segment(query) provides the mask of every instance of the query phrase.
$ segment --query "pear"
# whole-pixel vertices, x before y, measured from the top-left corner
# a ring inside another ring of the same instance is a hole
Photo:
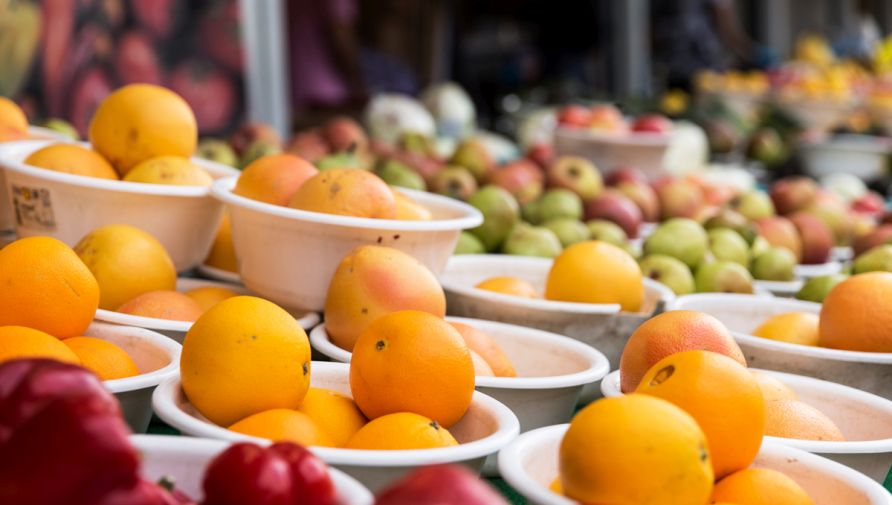
[[[589,221],[585,224],[588,228],[592,239],[607,242],[619,246],[625,246],[628,242],[628,238],[624,230],[619,225],[607,220],[598,219]]]
[[[378,165],[377,174],[383,181],[392,186],[396,186],[416,190],[423,191],[427,188],[424,180],[420,175],[408,166],[396,160],[389,159]]]
[[[660,225],[644,242],[644,255],[661,254],[670,256],[680,260],[687,265],[692,268],[702,262],[708,249],[708,238],[706,232],[697,222],[687,218],[673,218]]]
[[[833,287],[850,276],[843,274],[834,274],[815,277],[807,280],[799,291],[794,297],[801,300],[822,303],[824,299]]]
[[[496,251],[511,231],[519,217],[519,208],[516,200],[507,190],[493,185],[487,185],[470,196],[468,203],[478,209],[484,216],[484,222],[479,226],[469,231],[483,243],[487,251]]]
[[[591,239],[591,233],[588,227],[583,223],[575,219],[569,218],[558,218],[546,222],[543,226],[555,233],[563,247],[567,247],[573,244]]]
[[[709,247],[714,259],[732,261],[748,267],[750,262],[749,247],[745,240],[736,232],[728,228],[715,228],[708,231]]]
[[[548,228],[531,226],[523,223],[519,223],[511,230],[502,247],[502,252],[513,255],[532,256],[553,258],[560,254],[562,250],[561,244],[557,236]]]
[[[730,202],[730,207],[734,210],[750,220],[755,220],[770,217],[775,215],[775,209],[772,201],[768,194],[757,190],[753,190],[734,197]]]
[[[701,264],[698,268],[695,275],[695,284],[697,292],[747,293],[753,293],[753,279],[748,270],[740,264],[728,261],[715,261]]]
[[[892,245],[888,244],[876,246],[863,253],[854,260],[853,265],[853,273],[857,274],[875,271],[879,271],[892,272]]]
[[[457,255],[464,254],[481,254],[486,253],[486,249],[481,241],[476,236],[471,233],[466,231],[462,231],[459,236],[458,241],[454,250],[453,254]]]
[[[640,263],[643,277],[644,276],[657,281],[667,286],[678,296],[693,293],[695,289],[695,283],[694,278],[689,268],[679,260],[670,256],[660,255],[651,255],[644,258]]]
[[[583,212],[583,206],[581,198],[576,194],[571,191],[563,189],[552,189],[547,191],[537,199],[530,202],[522,208],[524,220],[534,225],[538,225],[554,219],[565,217],[579,220],[582,216]]]
[[[752,264],[752,273],[755,278],[760,280],[779,281],[792,281],[795,277],[795,267],[797,264],[796,256],[788,249],[783,247],[769,247],[766,251],[754,257]]]

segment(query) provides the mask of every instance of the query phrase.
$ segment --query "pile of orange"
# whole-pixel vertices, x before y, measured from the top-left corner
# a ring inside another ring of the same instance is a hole
[[[19,239],[0,250],[0,362],[12,359],[41,357],[79,364],[93,371],[103,380],[116,379],[137,375],[140,371],[130,356],[119,346],[101,339],[84,335],[96,312],[100,297],[99,286],[96,279],[71,248],[56,239],[45,237]]]

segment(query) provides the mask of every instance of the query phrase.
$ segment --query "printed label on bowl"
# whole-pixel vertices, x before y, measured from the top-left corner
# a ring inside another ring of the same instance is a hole
[[[54,231],[56,227],[50,191],[45,188],[22,186],[12,184],[11,189],[17,224],[20,227],[50,231]]]

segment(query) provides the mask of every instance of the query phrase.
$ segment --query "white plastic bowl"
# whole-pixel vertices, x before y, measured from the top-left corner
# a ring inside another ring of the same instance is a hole
[[[205,264],[201,264],[196,267],[199,274],[204,277],[210,279],[232,284],[242,285],[241,279],[238,273],[225,270]]]
[[[861,472],[882,484],[892,464],[892,401],[858,389],[809,377],[766,370],[758,370],[778,379],[796,392],[800,400],[819,410],[835,422],[846,438],[846,442],[817,441],[782,438],[767,436],[768,440],[826,457]],[[604,397],[615,397],[624,395],[620,389],[620,374],[618,370],[610,373],[602,381],[601,386]]]
[[[782,472],[802,486],[814,501],[815,505],[892,505],[892,496],[880,485],[864,475],[833,461],[787,446],[767,441],[763,445],[754,463],[754,467],[769,468]],[[560,443],[569,425],[564,424],[542,428],[523,434],[499,453],[499,468],[504,479],[533,504],[544,505],[573,505],[577,502],[550,491],[548,487],[558,475],[558,456]]]
[[[809,175],[818,178],[835,173],[849,173],[865,181],[871,181],[884,175],[887,171],[887,157],[890,152],[890,144],[886,139],[867,135],[837,135],[818,142],[801,142],[798,147],[800,156],[804,164],[805,170]]]
[[[15,216],[12,205],[5,191],[6,183],[4,171],[0,168],[0,235],[4,232],[15,230]],[[30,140],[46,140],[71,141],[66,137],[64,137],[52,130],[40,127],[30,126],[28,130]]]
[[[791,281],[779,281],[757,280],[754,281],[754,287],[757,291],[768,292],[777,297],[790,298],[794,297],[802,287],[805,282],[799,279]]]
[[[515,367],[518,377],[497,377],[477,376],[476,389],[496,399],[512,410],[519,419],[521,432],[545,426],[566,422],[571,418],[583,386],[596,385],[609,371],[609,364],[606,357],[595,349],[576,340],[556,334],[509,324],[465,318],[447,317],[447,321],[463,323],[485,332],[500,346]],[[352,354],[336,345],[329,339],[324,323],[313,329],[310,334],[311,346],[322,354],[336,361],[348,363]]]
[[[85,333],[86,336],[95,337],[118,345],[132,358],[140,371],[139,375],[126,378],[103,381],[106,388],[115,395],[120,404],[123,415],[128,424],[134,432],[141,433],[147,429],[152,415],[152,394],[155,388],[160,382],[178,375],[181,345],[158,333],[140,328],[118,326],[94,321]]]
[[[222,214],[222,205],[210,196],[210,188],[198,186],[178,186],[116,181],[63,173],[30,166],[23,162],[32,152],[49,144],[45,141],[23,141],[4,144],[0,148],[0,166],[6,174],[5,197],[23,210],[17,215],[15,227],[18,236],[50,235],[72,246],[85,235],[100,226],[112,224],[129,224],[151,233],[165,246],[179,272],[195,267],[205,259],[214,239]],[[192,162],[203,167],[215,178],[231,175],[238,171],[228,166],[193,157]]]
[[[231,215],[233,240],[242,281],[249,289],[285,307],[315,310],[322,310],[331,278],[341,259],[358,246],[376,244],[397,248],[415,257],[436,275],[442,271],[453,252],[461,230],[474,227],[482,223],[482,214],[471,206],[450,198],[418,191],[400,190],[431,211],[435,219],[428,221],[413,221],[360,218],[305,211],[252,200],[232,193],[237,178],[231,177],[216,182],[212,187],[212,194],[226,205]]]
[[[609,171],[616,167],[625,165],[637,167],[650,179],[656,179],[666,174],[663,168],[664,159],[672,139],[672,134],[621,132],[611,132],[605,133],[582,129],[559,127],[554,132],[554,147],[556,156],[574,155],[588,159],[603,171]]]
[[[176,488],[194,500],[201,500],[203,494],[202,485],[206,468],[215,457],[229,447],[232,443],[225,441],[186,437],[151,435],[135,435],[130,438],[131,442],[141,455],[141,475],[154,483],[165,476],[174,478]],[[338,505],[371,505],[374,497],[365,487],[351,477],[332,467],[329,471],[338,496]]]
[[[486,279],[497,276],[513,276],[530,282],[539,293],[543,292],[547,276],[552,264],[551,259],[502,255],[460,255],[452,258],[440,280],[447,296],[447,310],[453,315],[514,324],[549,331],[581,341],[597,349],[607,357],[612,366],[616,367],[626,340],[641,323],[662,311],[675,297],[669,288],[648,278],[644,278],[645,298],[641,311],[635,313],[621,312],[619,304],[595,304],[563,302],[540,299],[529,299],[478,289],[473,286]]]
[[[842,263],[832,260],[822,264],[800,264],[795,267],[795,278],[807,280],[814,277],[839,274],[842,270]]]
[[[102,309],[98,309],[95,316],[97,320],[118,325],[130,326],[149,329],[167,336],[181,344],[193,322],[179,321],[133,315]],[[250,292],[241,286],[199,279],[183,278],[177,278],[177,290],[182,292],[201,287],[221,287],[229,289],[239,295],[250,295]],[[320,316],[317,312],[292,313],[303,329],[308,331],[320,322]]]
[[[773,97],[776,104],[788,114],[794,118],[807,129],[827,131],[843,123],[845,119],[857,105],[856,101],[842,99],[838,100],[830,99],[798,98],[784,96],[781,92]]]
[[[819,314],[821,304],[791,299],[765,298],[750,295],[728,294],[696,294],[680,297],[672,304],[671,309],[701,311],[718,318],[731,332],[743,351],[750,366],[808,376],[846,385],[876,394],[885,398],[892,398],[892,353],[877,353],[841,350],[792,344],[753,336],[752,332],[763,322],[772,316],[787,312],[798,311]]]
[[[494,454],[516,437],[519,432],[519,424],[516,416],[506,407],[497,401],[479,392],[475,392],[470,408],[459,422],[448,430],[462,444],[454,447],[418,450],[378,451],[320,447],[312,447],[313,451],[325,461],[357,479],[373,491],[380,489],[417,467],[443,463],[460,463],[480,472],[487,457]],[[266,440],[230,431],[206,420],[189,402],[181,388],[179,377],[174,377],[161,384],[153,395],[153,404],[157,415],[170,425],[189,435],[227,440],[242,440],[259,441]],[[313,362],[311,370],[311,386],[327,388],[350,396],[349,377],[349,365],[340,363]]]

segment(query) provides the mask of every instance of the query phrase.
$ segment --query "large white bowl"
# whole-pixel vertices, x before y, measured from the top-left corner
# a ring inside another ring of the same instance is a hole
[[[249,289],[285,307],[313,310],[322,310],[331,278],[342,258],[358,246],[378,244],[399,249],[415,257],[436,275],[442,271],[453,252],[461,230],[474,227],[482,223],[482,214],[471,206],[450,198],[418,191],[400,190],[432,212],[434,219],[429,221],[413,221],[360,218],[299,210],[258,201],[232,193],[237,178],[233,177],[215,182],[211,193],[226,205],[231,215],[233,240],[242,281]]]
[[[513,276],[530,282],[539,293],[543,292],[547,276],[552,264],[551,259],[501,255],[460,255],[452,258],[440,280],[446,294],[448,311],[451,315],[503,322],[549,331],[581,341],[597,349],[605,355],[613,367],[617,367],[621,353],[627,339],[635,329],[646,320],[661,312],[675,297],[669,288],[648,278],[644,278],[645,298],[642,309],[637,313],[621,312],[619,304],[595,304],[562,302],[540,299],[529,299],[478,289],[473,286],[488,278],[498,276]]]
[[[852,469],[835,462],[807,452],[772,442],[765,441],[754,463],[754,467],[769,468],[782,472],[802,486],[814,501],[815,505],[892,505],[892,496],[878,483]],[[533,504],[546,505],[572,505],[576,502],[551,491],[548,487],[558,475],[558,456],[560,443],[569,425],[565,424],[542,428],[523,434],[499,453],[499,468],[504,479]]]
[[[757,280],[754,281],[754,287],[757,292],[768,292],[777,297],[790,298],[794,297],[801,289],[805,281],[799,279],[791,281],[779,281]]]
[[[813,177],[820,178],[833,173],[849,173],[865,181],[874,180],[884,175],[887,171],[887,156],[891,153],[889,140],[883,138],[866,135],[839,135],[817,142],[803,142],[798,145],[799,155],[803,162],[806,172]]]
[[[820,264],[800,264],[795,267],[795,274],[796,278],[806,280],[814,277],[837,274],[842,271],[842,264],[839,262],[831,259],[828,262]]]
[[[447,317],[447,321],[463,323],[485,332],[500,346],[515,367],[518,377],[502,377],[480,376],[476,377],[476,389],[496,399],[512,410],[519,419],[521,432],[541,427],[569,421],[584,386],[597,384],[609,371],[609,364],[606,357],[595,349],[578,341],[561,335],[519,326],[475,319]],[[310,335],[311,346],[322,354],[336,361],[345,363],[350,361],[351,353],[335,345],[329,338],[324,323],[312,329]]]
[[[808,376],[846,385],[876,394],[887,399],[892,399],[892,353],[878,353],[840,350],[787,343],[753,336],[752,332],[763,322],[772,316],[787,312],[798,311],[819,314],[821,304],[791,299],[765,298],[750,295],[728,294],[697,294],[678,297],[670,308],[704,312],[717,318],[730,330],[743,351],[750,366]]]
[[[134,432],[141,433],[147,429],[152,415],[152,394],[155,388],[160,382],[178,375],[181,345],[158,333],[140,328],[126,327],[97,322],[93,322],[84,335],[101,339],[118,345],[132,358],[140,372],[139,376],[103,381],[106,388],[115,395],[120,404],[124,418]]]
[[[110,224],[129,224],[151,233],[165,246],[178,271],[185,271],[199,264],[205,259],[214,239],[222,214],[222,205],[210,196],[210,188],[198,186],[178,186],[116,181],[52,171],[27,165],[23,162],[32,152],[49,144],[45,141],[23,141],[0,145],[0,168],[5,172],[6,182],[3,195],[17,207],[15,229],[20,237],[43,235],[52,236],[72,246],[93,229]],[[198,158],[192,158],[192,162],[206,169],[215,178],[231,175],[238,172],[230,167]]]
[[[102,309],[98,309],[95,316],[97,320],[118,325],[130,326],[149,329],[167,336],[173,339],[177,342],[182,343],[185,335],[192,326],[193,322],[171,320],[133,315]],[[177,290],[182,292],[201,287],[222,287],[228,289],[240,295],[250,295],[250,292],[241,286],[199,279],[185,278],[177,278]],[[320,316],[317,312],[292,313],[303,329],[308,331],[320,322]]]
[[[766,370],[758,370],[778,379],[796,392],[800,400],[816,408],[829,417],[840,429],[848,441],[838,442],[793,439],[767,436],[768,440],[823,456],[852,468],[870,477],[878,482],[883,483],[892,464],[892,401],[858,389],[809,377]],[[620,374],[618,370],[607,375],[600,384],[605,397],[615,397],[623,395],[620,389]]]
[[[556,156],[573,155],[588,159],[603,171],[609,171],[620,166],[633,166],[643,171],[649,179],[656,179],[666,174],[663,168],[664,159],[672,139],[672,134],[624,133],[602,133],[584,129],[564,128],[556,128],[554,135],[554,147]]]
[[[460,463],[480,472],[487,457],[497,452],[517,436],[519,429],[517,417],[504,405],[484,394],[475,391],[470,408],[458,423],[448,429],[461,444],[453,447],[419,450],[378,451],[320,447],[312,447],[313,451],[325,461],[352,476],[374,491],[382,488],[417,467],[443,463]],[[153,404],[157,415],[170,425],[189,435],[227,440],[248,440],[257,442],[266,440],[227,430],[208,421],[191,405],[182,390],[178,376],[161,383],[153,397]],[[311,386],[335,390],[351,397],[349,383],[349,365],[340,363],[312,362]]]
[[[202,484],[206,468],[215,457],[229,447],[231,443],[226,441],[184,437],[152,435],[132,435],[130,441],[141,454],[141,475],[154,483],[165,476],[174,478],[176,488],[194,500],[200,500],[203,495]],[[365,487],[351,477],[336,469],[331,468],[329,472],[338,497],[338,505],[371,505],[374,497]]]

